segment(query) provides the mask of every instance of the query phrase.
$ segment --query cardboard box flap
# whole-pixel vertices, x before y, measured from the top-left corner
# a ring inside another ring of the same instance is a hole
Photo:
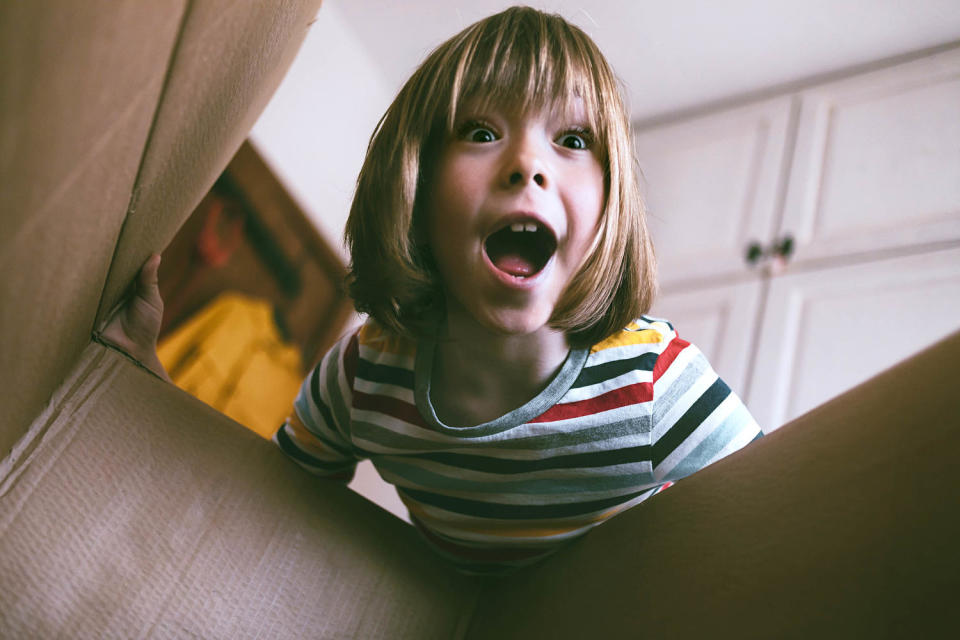
[[[7,454],[66,375],[88,343],[113,254],[183,16],[185,2],[146,3],[130,0],[123,2],[0,3],[0,205],[5,230],[0,235],[0,394],[4,409],[0,418],[0,459]]]
[[[35,443],[6,465],[0,487],[0,634],[5,637],[275,637],[456,638],[475,600],[478,585],[454,572],[428,550],[411,527],[343,487],[308,475],[260,437],[136,366],[124,356],[94,342],[57,396],[57,410],[43,414],[28,434]]]
[[[955,471],[960,445],[960,339],[960,332],[731,456],[691,476],[651,500],[601,526],[546,564],[484,594],[468,638],[549,638],[623,637],[685,638],[706,637],[771,638],[933,637],[954,626],[953,600],[960,587],[960,519],[956,515],[960,485]]]
[[[97,327],[102,326],[150,252],[163,250],[235,154],[285,74],[316,15],[321,0],[298,0],[281,4],[276,2],[211,0],[190,3],[170,62],[168,74],[117,247],[97,316]]]
[[[5,275],[0,293],[0,372],[5,410],[0,429],[0,456],[10,450],[80,355],[94,329],[100,328],[149,252],[162,250],[230,159],[284,74],[316,13],[320,0],[298,0],[280,5],[252,0],[154,3],[123,2],[31,4],[6,2],[0,8],[0,73],[4,83],[0,101],[0,147],[3,151],[0,191],[4,219],[11,231],[0,239],[0,259]]]

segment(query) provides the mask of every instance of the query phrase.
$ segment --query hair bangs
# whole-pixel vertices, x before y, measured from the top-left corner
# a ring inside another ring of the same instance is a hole
[[[447,133],[451,132],[465,105],[481,111],[504,106],[524,113],[557,108],[572,111],[576,101],[582,106],[597,142],[606,147],[604,131],[597,131],[598,123],[606,119],[601,115],[603,90],[597,76],[597,60],[587,36],[558,17],[531,11],[505,11],[498,20],[489,20],[476,24],[463,35],[446,124]]]

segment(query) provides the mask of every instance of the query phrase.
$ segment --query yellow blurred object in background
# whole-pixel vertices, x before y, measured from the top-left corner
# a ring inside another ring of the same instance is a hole
[[[284,342],[275,323],[272,307],[268,302],[232,292],[220,294],[206,307],[164,339],[158,347],[158,356],[176,385],[267,439],[272,437],[292,409],[292,404],[303,377],[301,355],[297,347]]]

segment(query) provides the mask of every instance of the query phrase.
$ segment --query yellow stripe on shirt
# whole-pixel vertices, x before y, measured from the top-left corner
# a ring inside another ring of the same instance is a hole
[[[610,348],[642,344],[655,344],[663,341],[663,335],[660,331],[653,329],[645,329],[639,330],[638,326],[632,323],[625,330],[621,331],[598,343],[591,348],[591,353],[596,353]]]

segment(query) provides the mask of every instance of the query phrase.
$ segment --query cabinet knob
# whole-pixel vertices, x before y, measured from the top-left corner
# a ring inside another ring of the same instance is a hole
[[[776,244],[774,248],[774,253],[778,256],[785,259],[790,257],[792,255],[794,248],[794,240],[791,234],[787,234],[780,239]]]
[[[751,266],[757,266],[766,259],[772,258],[781,265],[787,261],[793,253],[795,246],[795,242],[792,234],[786,234],[766,248],[758,241],[751,241],[748,245],[745,252],[745,260]]]

